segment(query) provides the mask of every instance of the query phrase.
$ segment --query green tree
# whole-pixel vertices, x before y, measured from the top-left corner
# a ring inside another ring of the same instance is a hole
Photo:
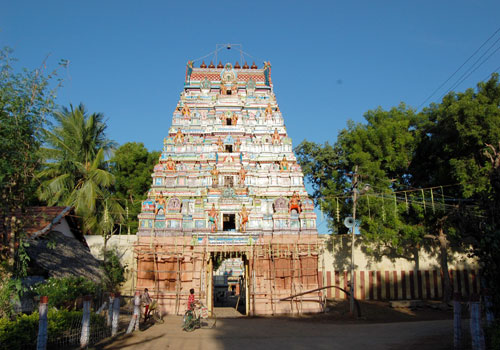
[[[51,85],[57,78],[57,69],[47,74],[42,68],[31,71],[25,70],[20,73],[15,73],[12,65],[15,60],[10,57],[12,51],[8,49],[1,49],[0,54],[0,197],[0,260],[13,266],[14,275],[22,275],[24,270],[20,252],[24,246],[21,242],[23,233],[22,228],[23,224],[19,216],[30,202],[36,199],[35,193],[36,185],[35,174],[40,165],[39,150],[42,130],[46,121],[46,116],[50,114],[54,107],[55,93],[60,84]],[[64,66],[66,62],[62,61],[60,65]]]
[[[104,250],[103,253],[105,262],[102,267],[105,276],[104,283],[106,290],[113,292],[118,292],[120,287],[126,280],[124,274],[125,274],[126,264],[124,267],[121,263],[119,253],[117,249],[111,249],[109,250]]]
[[[110,188],[114,180],[112,174],[109,173],[105,159],[105,154],[113,149],[115,143],[107,139],[105,135],[106,126],[103,115],[94,113],[89,115],[81,103],[77,108],[63,108],[54,114],[56,126],[51,130],[44,130],[45,147],[41,150],[45,161],[43,170],[39,173],[39,178],[43,181],[39,189],[39,197],[50,205],[60,204],[74,206],[76,212],[80,215],[88,213],[94,213],[96,208],[96,200],[103,197],[103,189]]]
[[[415,225],[411,217],[406,214],[406,203],[398,192],[407,189],[411,184],[409,169],[414,152],[417,127],[420,121],[415,112],[402,104],[398,107],[387,111],[380,109],[369,111],[364,115],[366,123],[358,123],[348,122],[348,128],[341,131],[334,146],[327,144],[322,146],[304,141],[295,150],[306,177],[313,185],[315,198],[327,215],[330,227],[337,233],[346,233],[347,229],[343,225],[344,218],[351,215],[353,203],[352,192],[357,191],[358,196],[356,214],[365,241],[378,243],[364,247],[375,256],[385,255],[417,259],[415,248],[421,240],[423,230]],[[359,182],[354,186],[354,177]]]
[[[137,232],[138,226],[138,221],[137,216],[141,210],[141,201],[147,198],[147,193],[152,183],[152,179],[153,167],[158,161],[161,152],[155,151],[149,152],[142,143],[132,142],[128,142],[119,147],[115,152],[114,156],[111,160],[111,172],[115,177],[115,196],[120,199],[122,206],[127,206],[128,210],[128,217],[126,220],[126,225],[133,233]]]
[[[37,175],[42,181],[38,189],[39,198],[46,201],[50,205],[66,205],[75,207],[75,213],[82,218],[83,228],[86,233],[103,235],[106,244],[110,236],[116,232],[116,224],[123,221],[124,210],[111,194],[111,190],[114,183],[114,177],[108,170],[108,162],[105,158],[105,153],[109,153],[114,148],[115,143],[107,139],[105,133],[106,128],[103,115],[94,113],[89,115],[82,104],[76,108],[64,109],[54,114],[56,126],[50,130],[44,132],[46,147],[40,149],[45,160],[43,170]]]
[[[493,164],[484,154],[487,144],[496,145],[500,139],[500,89],[497,73],[489,81],[479,83],[476,90],[469,89],[462,93],[451,92],[438,104],[433,104],[423,111],[425,122],[421,127],[420,137],[411,170],[415,187],[429,187],[446,186],[446,194],[451,199],[445,200],[445,211],[428,212],[422,220],[427,230],[427,237],[438,244],[441,255],[441,264],[443,271],[448,271],[447,263],[450,244],[461,244],[465,246],[482,247],[485,240],[484,232],[485,222],[491,221],[492,217],[498,217],[498,213],[491,213],[488,200],[494,192],[491,176]],[[445,272],[445,296],[449,298],[451,289],[448,274]],[[489,269],[487,260],[482,259],[483,272]]]

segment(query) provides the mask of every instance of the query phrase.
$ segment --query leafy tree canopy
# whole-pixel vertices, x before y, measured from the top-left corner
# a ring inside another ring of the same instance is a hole
[[[141,210],[141,201],[145,199],[148,191],[152,183],[152,178],[153,168],[161,153],[157,151],[148,152],[142,143],[130,142],[122,145],[115,152],[114,156],[111,160],[111,172],[115,177],[116,180],[114,188],[116,197],[120,199],[122,206],[127,206],[129,210],[127,224],[130,228],[132,232],[136,232],[138,227],[138,221],[137,216]]]
[[[15,60],[11,57],[12,51],[8,48],[0,50],[0,195],[1,199],[0,204],[0,260],[7,261],[14,257],[14,273],[18,274],[22,270],[20,263],[17,247],[24,247],[19,243],[22,238],[22,228],[23,224],[19,219],[19,214],[27,205],[35,200],[36,178],[35,174],[40,165],[39,151],[42,129],[46,123],[46,118],[53,110],[56,90],[60,86],[51,87],[51,82],[57,79],[57,69],[50,73],[45,72],[42,68],[31,71],[25,70],[19,73],[15,72],[12,64]],[[66,62],[61,62],[64,67]]]

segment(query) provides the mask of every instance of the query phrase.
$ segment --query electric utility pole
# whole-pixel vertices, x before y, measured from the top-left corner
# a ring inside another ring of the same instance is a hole
[[[352,198],[353,202],[352,215],[353,221],[351,237],[351,260],[350,283],[350,311],[351,315],[354,315],[354,292],[355,288],[354,283],[354,246],[355,238],[356,216],[357,190],[358,180],[358,167],[356,164],[353,176],[352,185]]]

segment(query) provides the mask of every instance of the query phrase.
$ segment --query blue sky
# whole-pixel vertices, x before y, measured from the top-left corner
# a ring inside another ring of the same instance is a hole
[[[334,142],[338,131],[345,127],[347,120],[362,121],[364,112],[379,106],[386,109],[403,102],[416,108],[440,85],[492,34],[500,27],[500,1],[425,0],[419,1],[188,1],[44,1],[4,0],[0,8],[0,46],[12,47],[18,60],[16,67],[37,68],[48,54],[48,69],[54,69],[60,59],[70,60],[69,69],[59,72],[65,83],[58,93],[58,104],[64,105],[84,103],[90,112],[102,112],[108,120],[108,136],[121,144],[130,141],[143,142],[149,150],[159,149],[171,123],[172,113],[182,89],[187,60],[201,57],[215,50],[216,43],[235,43],[243,45],[243,50],[256,58],[256,63],[261,67],[263,59],[271,61],[273,81],[278,102],[294,145],[305,139],[317,142]],[[500,67],[499,50],[455,90],[471,87]],[[239,52],[223,50],[219,55],[223,62],[240,60]],[[428,102],[437,101],[459,76],[461,71]],[[500,32],[486,47],[500,37]],[[475,56],[465,68],[475,61]]]

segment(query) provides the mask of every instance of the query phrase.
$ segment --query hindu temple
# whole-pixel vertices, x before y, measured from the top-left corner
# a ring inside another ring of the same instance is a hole
[[[152,184],[139,216],[138,240],[135,249],[137,260],[137,290],[147,288],[166,314],[183,314],[186,308],[190,288],[194,288],[196,297],[210,308],[214,308],[216,272],[228,258],[238,269],[238,276],[229,280],[238,295],[238,308],[246,315],[269,315],[320,312],[322,300],[319,292],[304,293],[320,287],[322,279],[318,273],[318,255],[322,245],[319,241],[313,204],[304,187],[302,170],[296,159],[274,91],[271,76],[271,64],[267,62],[260,68],[255,64],[203,64],[196,68],[191,60],[187,65],[184,84],[178,103],[174,108],[171,126],[164,140],[162,153],[152,175]]]

